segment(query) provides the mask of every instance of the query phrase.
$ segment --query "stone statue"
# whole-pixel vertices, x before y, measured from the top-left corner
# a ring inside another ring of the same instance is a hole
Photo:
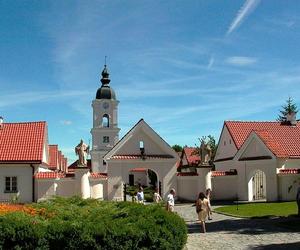
[[[89,154],[89,146],[83,142],[83,140],[81,139],[79,144],[75,147],[75,152],[77,156],[78,154],[79,159],[78,160],[78,166],[86,166],[87,164],[87,154]]]
[[[201,141],[200,150],[201,163],[202,165],[206,165],[210,163],[212,152],[212,150],[209,144],[205,142],[205,138],[203,138],[199,141]]]

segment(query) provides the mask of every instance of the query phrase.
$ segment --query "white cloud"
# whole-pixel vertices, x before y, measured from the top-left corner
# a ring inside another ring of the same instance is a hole
[[[208,63],[207,68],[207,69],[211,69],[213,65],[215,60],[213,56],[211,56]]]
[[[243,6],[242,6],[238,12],[236,17],[232,22],[230,26],[227,31],[226,35],[228,35],[234,31],[235,29],[239,27],[248,15],[250,15],[250,13],[254,11],[258,4],[259,4],[260,0],[246,0],[246,1]]]
[[[228,57],[225,61],[226,63],[237,66],[245,66],[255,64],[257,61],[257,59],[252,57],[245,57],[239,56],[236,56],[232,57]]]
[[[64,100],[69,98],[81,96],[84,96],[91,93],[87,91],[71,90],[69,91],[32,91],[28,92],[12,93],[14,94],[8,93],[1,93],[0,98],[0,108],[2,108],[12,106],[17,106],[23,104],[27,104],[46,101],[60,100],[64,99]]]
[[[67,126],[72,124],[72,121],[68,120],[63,120],[59,122],[63,125],[67,125]]]

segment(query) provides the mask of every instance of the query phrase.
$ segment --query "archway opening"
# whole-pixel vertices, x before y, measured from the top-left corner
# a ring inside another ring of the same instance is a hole
[[[256,201],[262,200],[266,200],[266,176],[264,172],[260,170],[256,170],[250,180],[248,184],[249,196],[249,200]]]
[[[159,179],[158,174],[154,171],[150,169],[146,168],[134,168],[128,171],[128,180],[126,185],[125,183],[126,189],[126,200],[134,200],[140,187],[144,188],[143,189],[145,202],[153,202],[153,199],[156,189],[161,196],[161,182]]]
[[[109,127],[109,115],[108,114],[104,114],[102,118],[102,127]]]

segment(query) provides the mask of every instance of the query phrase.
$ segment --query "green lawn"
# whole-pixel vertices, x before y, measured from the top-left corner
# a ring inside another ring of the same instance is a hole
[[[246,204],[230,205],[221,207],[214,209],[217,212],[219,212],[235,216],[242,217],[254,217],[277,216],[286,216],[293,215],[297,214],[297,207],[296,202],[278,202],[276,203],[252,203]]]

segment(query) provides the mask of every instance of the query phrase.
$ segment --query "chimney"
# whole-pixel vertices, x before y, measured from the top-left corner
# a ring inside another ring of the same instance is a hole
[[[0,116],[0,129],[4,128],[3,127],[4,120],[2,116]]]
[[[296,113],[294,112],[290,112],[292,113],[288,113],[286,117],[286,120],[290,125],[295,126],[296,126],[297,122],[296,117]]]

